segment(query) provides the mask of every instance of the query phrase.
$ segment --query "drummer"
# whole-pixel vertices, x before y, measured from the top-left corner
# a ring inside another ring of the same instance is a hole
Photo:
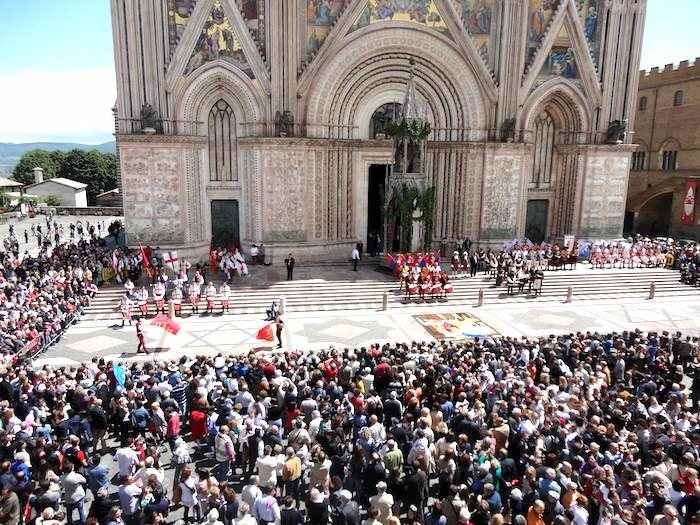
[[[229,312],[229,307],[231,288],[226,280],[222,286],[221,285],[220,291],[222,314],[224,311]]]
[[[176,284],[175,288],[173,290],[171,295],[171,299],[173,303],[176,315],[181,312],[181,308],[183,297],[182,289],[180,284]]]
[[[154,301],[156,305],[156,314],[159,312],[165,313],[164,303],[165,293],[166,291],[165,284],[159,280],[153,285],[153,291]]]
[[[148,316],[148,302],[149,294],[145,285],[135,292],[135,298],[142,316]]]
[[[198,307],[199,303],[200,295],[201,291],[200,284],[195,280],[189,285],[188,292],[192,309],[192,313],[199,313]]]
[[[129,320],[128,321],[130,326],[132,323],[132,303],[127,294],[125,293],[122,297],[119,304],[118,309],[120,310],[122,317],[122,322],[121,327],[125,327],[125,321]]]
[[[216,297],[216,289],[212,281],[210,281],[205,289],[206,304],[207,304],[205,312],[208,313],[213,313],[215,297]]]

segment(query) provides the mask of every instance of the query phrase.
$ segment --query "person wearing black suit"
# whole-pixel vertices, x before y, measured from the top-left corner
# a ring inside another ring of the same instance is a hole
[[[469,257],[470,261],[470,276],[473,277],[477,275],[478,268],[480,263],[478,255],[476,252],[472,252]]]
[[[293,272],[295,264],[295,260],[291,253],[289,253],[288,258],[285,259],[285,263],[287,270],[287,280],[293,280]]]

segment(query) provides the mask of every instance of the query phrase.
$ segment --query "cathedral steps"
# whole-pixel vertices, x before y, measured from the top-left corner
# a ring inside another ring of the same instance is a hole
[[[643,269],[638,270],[557,271],[546,272],[541,295],[536,299],[525,294],[507,295],[505,287],[495,288],[493,279],[488,280],[481,274],[474,278],[453,279],[454,289],[447,302],[420,303],[415,300],[405,305],[404,293],[398,294],[398,284],[387,276],[377,275],[377,279],[352,281],[316,279],[285,281],[265,286],[248,285],[245,281],[232,287],[231,310],[233,314],[263,314],[272,301],[284,296],[289,312],[298,312],[371,309],[381,309],[383,292],[389,292],[389,306],[394,309],[424,307],[430,304],[472,306],[476,304],[479,289],[483,289],[485,304],[564,301],[569,287],[573,288],[573,301],[609,299],[647,299],[651,282],[655,282],[657,298],[700,298],[700,290],[680,283],[677,271]],[[90,317],[96,319],[120,319],[120,314],[117,309],[122,288],[111,287],[101,290],[86,313]],[[190,311],[189,305],[182,305],[186,316]],[[205,306],[200,305],[200,313]]]

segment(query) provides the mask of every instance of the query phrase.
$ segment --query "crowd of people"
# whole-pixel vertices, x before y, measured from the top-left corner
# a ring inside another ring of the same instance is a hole
[[[535,338],[494,338],[426,343],[372,345],[366,348],[206,357],[183,356],[180,360],[119,364],[96,359],[77,367],[37,368],[28,362],[0,368],[0,523],[120,525],[166,523],[183,516],[186,522],[218,524],[409,525],[695,525],[700,523],[700,424],[700,359],[698,339],[677,334],[632,331],[607,334],[583,333]]]
[[[9,225],[7,237],[3,239],[4,250],[0,251],[0,349],[7,360],[23,352],[35,353],[56,341],[68,325],[78,318],[96,292],[103,278],[104,269],[110,266],[109,251],[101,237],[108,232],[103,223],[79,220],[66,225],[48,216],[44,221],[33,224],[19,233],[14,224]],[[36,239],[37,249],[29,247],[31,237]],[[109,225],[112,230],[119,225]]]
[[[545,270],[575,269],[578,263],[588,263],[592,269],[614,268],[627,269],[660,267],[679,270],[681,281],[694,286],[698,284],[698,268],[700,264],[700,245],[676,243],[671,239],[654,240],[638,237],[625,240],[605,241],[570,241],[568,245],[553,243],[533,244],[528,241],[515,241],[499,249],[487,248],[474,248],[471,243],[460,242],[449,258],[449,264],[442,266],[440,252],[388,254],[385,264],[393,273],[400,284],[399,291],[404,291],[410,299],[409,291],[418,294],[421,299],[430,294],[434,284],[445,286],[449,280],[446,269],[448,265],[453,278],[476,277],[480,271],[495,279],[495,286],[506,286],[509,292],[541,289]],[[447,288],[452,291],[452,284]]]

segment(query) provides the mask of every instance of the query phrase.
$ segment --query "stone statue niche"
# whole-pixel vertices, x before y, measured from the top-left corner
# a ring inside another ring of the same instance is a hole
[[[291,111],[286,110],[283,112],[277,111],[275,117],[275,136],[282,137],[294,137],[294,117]]]
[[[606,138],[606,144],[622,144],[625,140],[627,124],[627,120],[615,120],[610,123],[607,131]]]
[[[156,110],[147,102],[142,105],[140,113],[141,129],[142,133],[149,134],[154,134],[159,132],[159,121]]]

